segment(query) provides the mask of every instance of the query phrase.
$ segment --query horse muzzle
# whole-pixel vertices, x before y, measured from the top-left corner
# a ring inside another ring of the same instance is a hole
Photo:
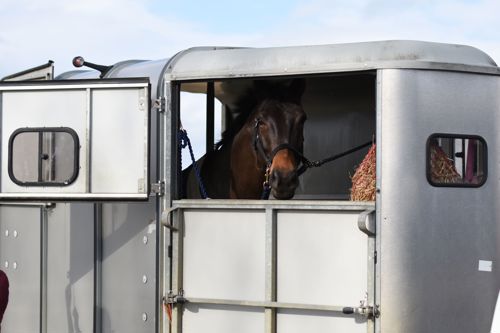
[[[299,184],[298,174],[297,174],[296,170],[289,171],[287,170],[273,169],[270,175],[270,180],[271,192],[273,196],[277,199],[284,199],[282,200],[290,199],[295,195],[295,191]]]

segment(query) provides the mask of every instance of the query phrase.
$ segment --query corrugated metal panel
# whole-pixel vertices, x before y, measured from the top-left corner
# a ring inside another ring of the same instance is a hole
[[[167,80],[192,80],[214,78],[252,77],[333,72],[353,71],[384,68],[416,68],[499,73],[498,66],[486,53],[470,46],[416,41],[378,41],[370,42],[328,45],[288,47],[260,48],[196,48],[179,53],[171,63],[167,71]]]

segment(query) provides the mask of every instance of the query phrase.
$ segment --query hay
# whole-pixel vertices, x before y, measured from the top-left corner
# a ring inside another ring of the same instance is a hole
[[[354,174],[351,179],[352,183],[351,194],[350,199],[354,201],[375,201],[376,177],[376,146],[374,143],[369,150],[367,154],[361,163],[356,170]]]
[[[430,150],[430,175],[432,183],[456,183],[460,181],[461,177],[457,171],[455,167],[453,162],[441,148],[433,143]]]
[[[357,201],[374,201],[376,196],[376,145],[373,144],[352,177],[352,184],[350,200]],[[440,147],[436,145],[431,145],[430,150],[430,173],[431,181],[438,184],[441,183],[455,183],[460,181],[461,177],[455,168],[454,163]]]

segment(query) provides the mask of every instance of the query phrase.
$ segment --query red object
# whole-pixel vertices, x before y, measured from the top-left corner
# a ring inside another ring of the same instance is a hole
[[[6,275],[3,271],[0,270],[0,323],[2,322],[3,316],[8,303],[9,295],[9,283],[8,279]]]

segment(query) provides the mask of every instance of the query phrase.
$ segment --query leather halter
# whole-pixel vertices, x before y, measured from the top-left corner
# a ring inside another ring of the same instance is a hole
[[[308,161],[295,147],[288,143],[282,143],[278,145],[273,149],[268,156],[263,146],[259,130],[259,125],[261,122],[260,117],[255,119],[254,131],[253,146],[258,155],[263,158],[266,164],[265,167],[265,179],[263,185],[263,190],[262,199],[268,199],[271,187],[269,183],[270,175],[270,169],[274,158],[277,153],[282,150],[287,149],[293,152],[296,158],[300,160],[305,164],[304,160]],[[298,169],[301,170],[302,168]]]

